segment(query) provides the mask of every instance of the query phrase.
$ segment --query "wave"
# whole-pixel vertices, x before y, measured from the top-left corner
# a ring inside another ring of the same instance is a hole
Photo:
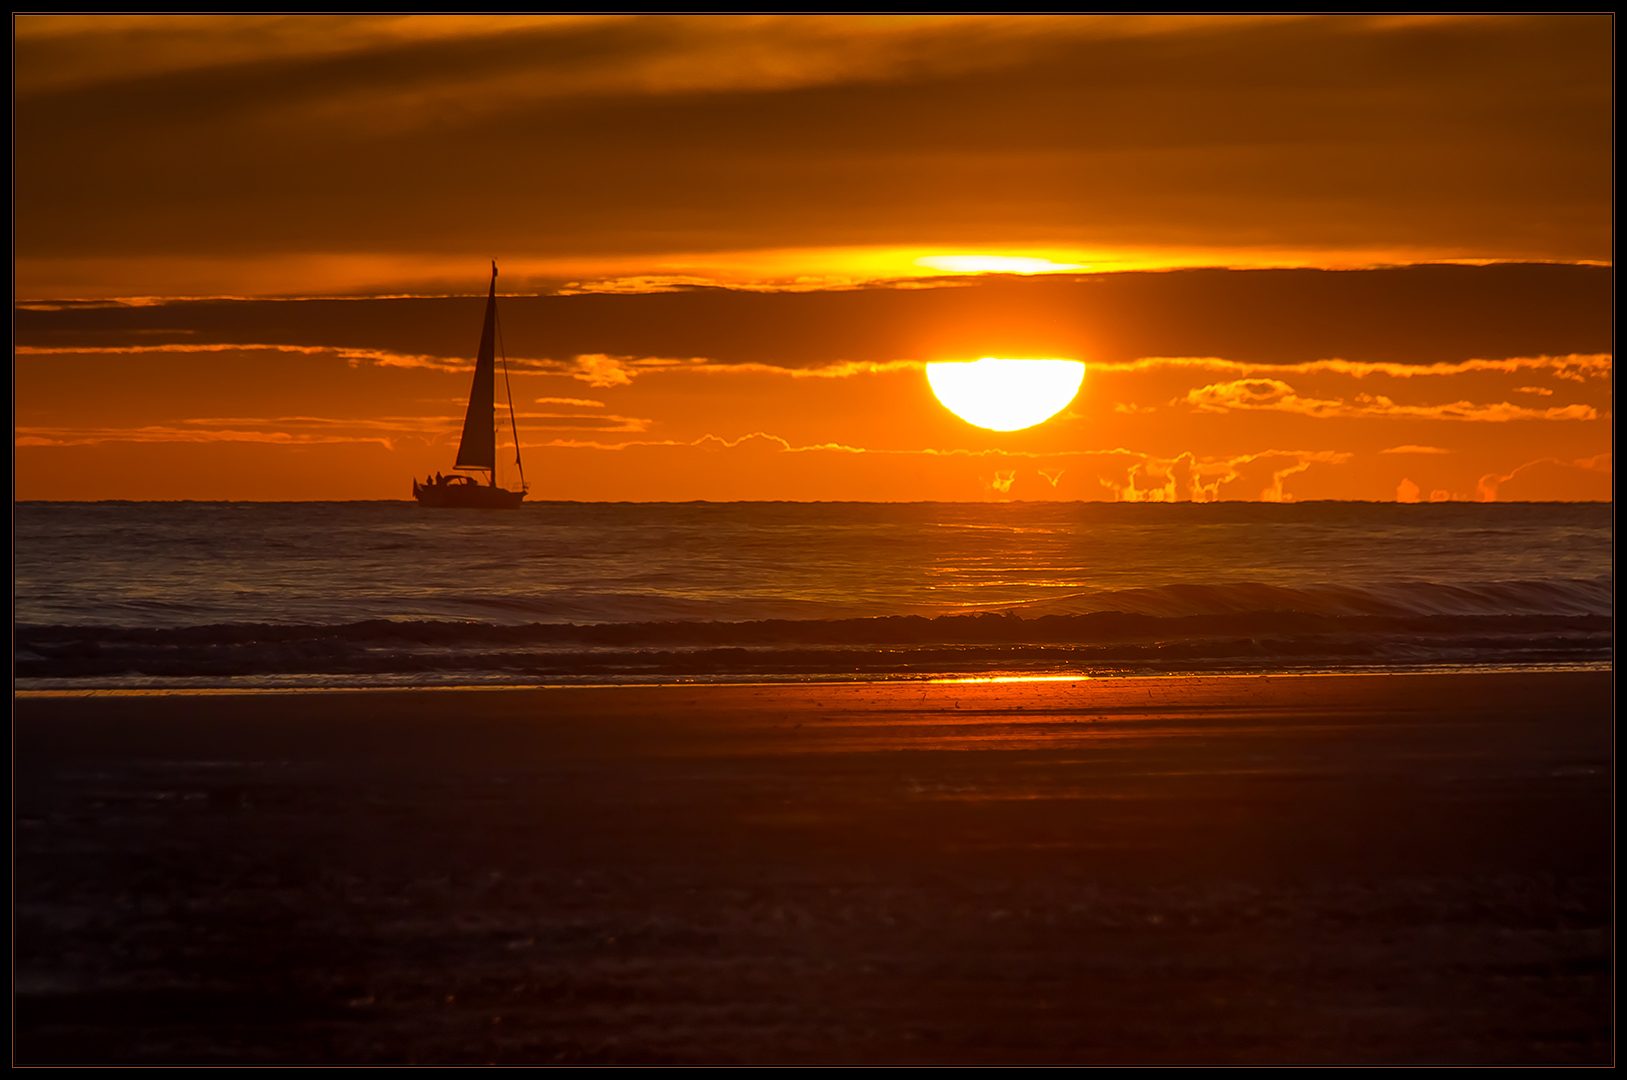
[[[229,624],[172,628],[21,626],[15,632],[14,674],[21,680],[134,678],[169,679],[327,675],[361,679],[436,672],[450,679],[643,681],[668,678],[928,675],[1034,671],[1172,671],[1463,665],[1603,664],[1613,658],[1613,616],[1598,613],[1486,614],[1433,613],[1353,614],[1275,609],[1164,615],[1118,611],[1024,617],[1014,612],[922,617],[591,624],[371,620],[337,625]]]
[[[1049,598],[1024,607],[1024,611],[1067,613],[1115,611],[1170,617],[1259,611],[1343,615],[1612,615],[1614,596],[1613,577],[1588,579],[1522,580],[1451,584],[1410,580],[1371,583],[1361,586],[1331,584],[1288,587],[1252,582],[1205,584],[1184,583],[1153,587],[1076,594],[1065,598]]]
[[[558,589],[542,595],[443,592],[434,596],[410,594],[326,600],[316,596],[235,591],[229,605],[148,597],[99,602],[93,611],[74,611],[70,622],[91,626],[189,627],[239,624],[232,612],[286,611],[288,625],[343,625],[368,621],[489,624],[523,628],[540,624],[591,625],[638,625],[658,623],[826,622],[900,616],[935,618],[990,612],[1017,613],[1026,619],[1120,613],[1166,618],[1263,612],[1332,615],[1612,615],[1614,600],[1613,577],[1534,581],[1522,580],[1459,584],[1403,580],[1357,586],[1338,584],[1288,586],[1255,582],[1189,583],[1111,590],[1064,590],[1038,599],[922,598],[920,594],[836,601],[784,595],[679,595],[626,590]],[[37,625],[64,623],[63,612],[35,607],[31,621]]]

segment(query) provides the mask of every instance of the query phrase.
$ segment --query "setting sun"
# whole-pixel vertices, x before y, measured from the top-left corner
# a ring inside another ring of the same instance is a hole
[[[1073,400],[1081,384],[1085,369],[1083,362],[1057,359],[1018,359],[986,357],[974,362],[929,363],[926,367],[929,383],[940,402],[967,422],[990,430],[1011,431],[1035,426],[1058,413]]]

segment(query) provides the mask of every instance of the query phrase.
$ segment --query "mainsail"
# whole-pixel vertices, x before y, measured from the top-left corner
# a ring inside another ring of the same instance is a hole
[[[527,488],[520,458],[520,442],[505,358],[502,354],[501,328],[497,316],[495,290],[497,267],[493,261],[488,301],[469,401],[455,468],[487,473],[482,482],[464,473],[443,477],[438,472],[421,483],[415,478],[413,484],[414,499],[426,507],[478,509],[515,509],[522,505]],[[497,487],[495,413],[495,368],[500,356],[502,360],[520,490]]]
[[[495,476],[496,460],[496,441],[494,419],[495,328],[496,318],[495,287],[497,269],[494,261],[486,312],[471,392],[455,467],[488,470]]]

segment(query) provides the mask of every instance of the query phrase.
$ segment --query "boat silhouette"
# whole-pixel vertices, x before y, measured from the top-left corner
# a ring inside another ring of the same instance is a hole
[[[520,475],[521,490],[511,491],[497,486],[495,408],[494,396],[497,349],[497,317],[495,291],[497,268],[494,260],[483,327],[471,391],[454,470],[462,471],[450,476],[436,475],[421,483],[414,478],[413,495],[422,506],[441,508],[507,509],[520,507],[527,489],[524,478],[511,391],[507,395],[515,448],[515,464]],[[508,392],[508,376],[505,356],[503,360],[505,388]],[[485,473],[485,483],[467,473]]]

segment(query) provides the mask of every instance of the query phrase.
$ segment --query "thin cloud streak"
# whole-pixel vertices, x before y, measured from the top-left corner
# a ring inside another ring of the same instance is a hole
[[[1118,372],[1142,372],[1172,369],[1185,369],[1253,375],[1270,374],[1340,374],[1360,379],[1375,375],[1403,378],[1459,375],[1471,372],[1512,372],[1527,370],[1551,372],[1555,377],[1580,382],[1588,378],[1609,378],[1613,373],[1613,354],[1604,353],[1469,360],[1420,364],[1350,361],[1336,358],[1285,364],[1250,363],[1215,357],[1146,357],[1127,362],[1089,363],[1092,370]],[[1518,387],[1520,391],[1548,394],[1552,391],[1533,387]]]
[[[12,352],[20,356],[49,355],[120,355],[260,352],[265,351],[313,356],[331,354],[354,364],[365,363],[388,367],[421,368],[451,372],[468,372],[474,369],[474,360],[397,353],[381,350],[315,345],[248,343],[166,343],[150,345],[15,346]]]
[[[1383,395],[1358,394],[1353,401],[1313,398],[1299,395],[1290,384],[1278,379],[1255,378],[1200,387],[1177,400],[1201,412],[1225,413],[1237,410],[1288,412],[1321,419],[1342,418],[1400,418],[1500,423],[1518,420],[1577,421],[1596,420],[1600,413],[1593,406],[1577,404],[1538,410],[1510,403],[1476,404],[1465,400],[1442,405],[1402,405]]]
[[[169,425],[153,425],[139,428],[74,429],[31,427],[16,428],[15,447],[58,447],[96,445],[106,443],[205,443],[228,442],[266,443],[285,445],[357,444],[370,443],[393,449],[395,441],[388,437],[352,434],[328,434],[222,429],[192,428]]]

